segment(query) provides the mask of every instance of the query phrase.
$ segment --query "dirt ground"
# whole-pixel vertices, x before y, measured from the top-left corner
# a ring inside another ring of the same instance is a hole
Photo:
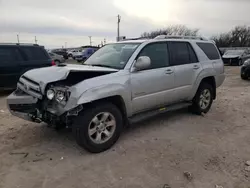
[[[33,124],[9,115],[5,104],[6,94],[1,94],[0,99],[0,188],[67,188],[71,187],[78,188],[90,187],[97,188],[121,187],[136,188],[163,188],[166,183],[172,188],[213,188],[217,185],[226,188],[250,188],[250,173],[246,169],[246,161],[250,160],[250,81],[240,80],[239,67],[226,67],[227,76],[223,86],[218,89],[217,100],[213,103],[211,111],[203,117],[190,114],[186,109],[162,115],[145,122],[139,123],[126,130],[114,147],[108,151],[98,154],[87,153],[76,144],[70,132],[66,130],[59,132],[49,128],[44,124]],[[191,177],[187,178],[183,172],[191,172]]]

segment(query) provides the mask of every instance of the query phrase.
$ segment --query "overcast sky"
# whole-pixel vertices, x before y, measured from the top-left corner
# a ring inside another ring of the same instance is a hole
[[[38,43],[50,48],[63,46],[67,41],[67,47],[78,46],[88,44],[89,40],[88,36],[92,36],[93,44],[97,46],[105,37],[107,41],[115,41],[116,31],[117,14],[121,14],[121,34],[130,37],[138,37],[141,33],[173,24],[183,24],[192,28],[199,28],[201,34],[208,37],[228,30],[237,25],[250,25],[250,0],[0,0],[0,42],[17,42],[16,34],[20,35],[20,42],[29,42],[34,43],[34,36],[37,36]]]

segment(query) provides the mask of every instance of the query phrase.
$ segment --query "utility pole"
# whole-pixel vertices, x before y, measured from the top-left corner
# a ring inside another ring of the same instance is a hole
[[[92,45],[92,41],[91,40],[92,36],[89,36],[90,44],[91,47]]]
[[[35,44],[37,44],[37,39],[35,35]]]
[[[106,43],[106,38],[104,38],[104,46]]]
[[[19,40],[19,35],[17,33],[17,39],[18,45],[20,43]]]
[[[117,41],[119,41],[120,33],[120,26],[121,16],[120,15],[116,16],[118,17],[117,24]]]

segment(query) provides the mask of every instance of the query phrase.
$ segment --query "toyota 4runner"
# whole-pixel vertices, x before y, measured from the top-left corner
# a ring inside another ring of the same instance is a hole
[[[213,42],[202,38],[175,36],[159,36],[151,40],[139,40],[123,41],[106,45],[95,53],[82,65],[70,65],[62,64],[52,67],[31,70],[22,75],[17,84],[17,89],[7,99],[8,106],[12,114],[27,120],[37,122],[43,121],[50,125],[71,127],[77,143],[88,151],[96,153],[109,149],[118,139],[124,125],[142,120],[160,113],[187,107],[197,114],[207,113],[216,97],[216,88],[222,84],[225,78],[224,73],[224,65],[218,50]]]

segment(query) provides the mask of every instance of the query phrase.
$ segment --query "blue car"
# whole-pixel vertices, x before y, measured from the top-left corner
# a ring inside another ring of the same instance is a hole
[[[100,48],[97,47],[86,47],[88,48],[83,48],[81,55],[79,55],[75,56],[75,59],[79,62],[83,62],[87,60],[85,59],[87,59],[95,52]]]

